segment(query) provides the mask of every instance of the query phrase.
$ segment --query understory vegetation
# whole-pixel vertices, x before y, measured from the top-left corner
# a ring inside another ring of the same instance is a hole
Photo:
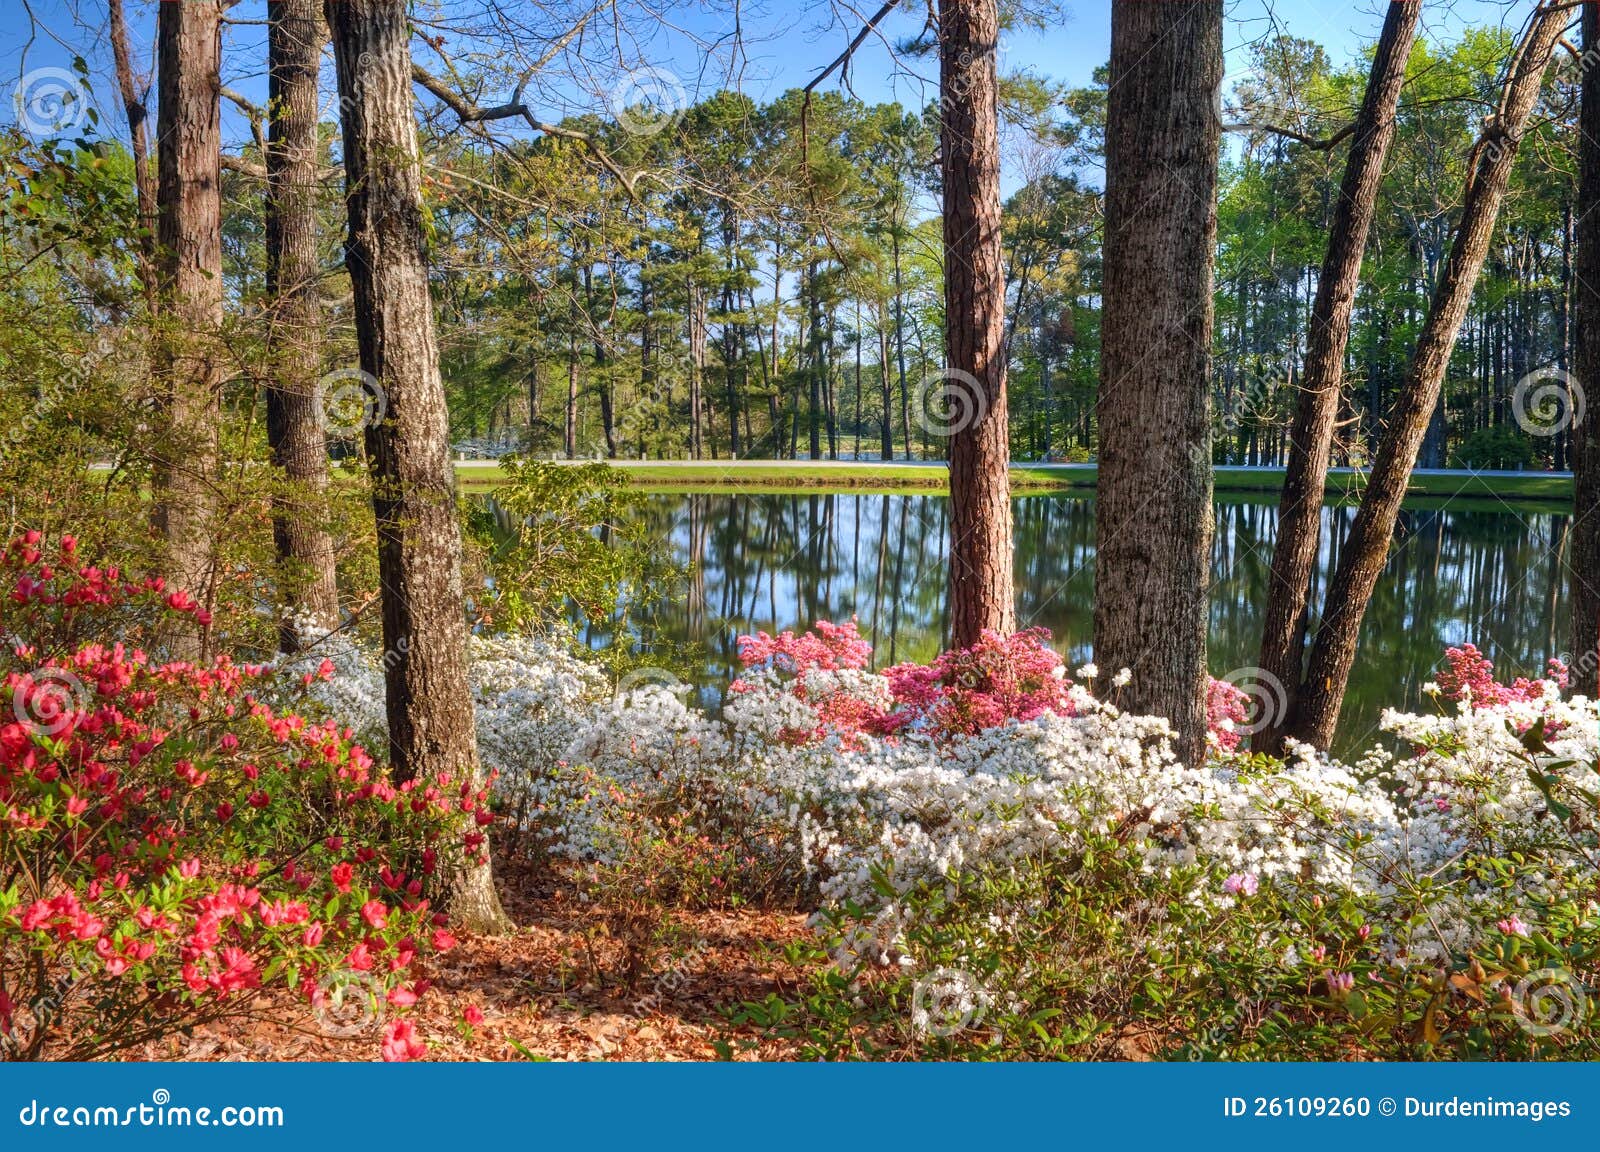
[[[1581,1056],[1593,1052],[1600,718],[1593,701],[1563,697],[1564,671],[1502,687],[1475,648],[1452,651],[1434,715],[1388,714],[1389,744],[1346,766],[1302,746],[1280,761],[1240,750],[1247,707],[1230,684],[1213,685],[1211,756],[1202,766],[1176,762],[1166,721],[1123,713],[1115,704],[1126,675],[1069,674],[1041,636],[1028,633],[874,673],[853,625],[820,622],[813,632],[744,638],[745,667],[717,717],[690,704],[674,680],[614,683],[558,638],[475,640],[472,670],[480,749],[497,776],[496,805],[521,843],[570,869],[613,911],[631,982],[673,950],[675,909],[780,905],[813,913],[814,939],[788,956],[814,973],[803,995],[727,1006],[731,1018],[797,1040],[814,1056],[1141,1057],[1290,1059]],[[346,645],[331,652],[333,674],[310,689],[334,713],[381,731],[381,683],[373,657]]]

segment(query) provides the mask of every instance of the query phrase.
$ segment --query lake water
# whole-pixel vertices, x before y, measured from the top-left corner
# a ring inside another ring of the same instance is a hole
[[[756,494],[651,495],[643,513],[680,562],[692,565],[686,588],[639,620],[646,649],[673,653],[695,671],[703,704],[715,707],[735,668],[735,637],[757,629],[803,629],[816,619],[858,619],[862,633],[873,641],[878,666],[905,660],[927,661],[941,649],[947,628],[945,596],[948,501],[942,495]],[[1368,612],[1336,748],[1346,753],[1372,743],[1383,707],[1422,705],[1421,686],[1437,676],[1445,646],[1474,641],[1507,673],[1538,674],[1550,657],[1565,653],[1568,619],[1563,568],[1570,517],[1549,507],[1453,502],[1441,507],[1421,503],[1404,511],[1391,559]],[[1091,497],[1040,494],[1014,500],[1018,610],[1022,625],[1046,627],[1073,668],[1091,657],[1095,506]],[[1209,662],[1215,675],[1255,664],[1276,522],[1276,504],[1228,500],[1216,505]],[[1354,507],[1324,509],[1323,564],[1313,602],[1318,604]],[[585,626],[585,639],[597,648],[613,641],[605,627]]]

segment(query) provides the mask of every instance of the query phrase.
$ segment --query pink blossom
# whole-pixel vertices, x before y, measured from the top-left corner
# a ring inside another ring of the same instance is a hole
[[[1225,891],[1232,894],[1248,896],[1253,896],[1258,892],[1259,882],[1257,875],[1252,872],[1230,874],[1226,879],[1223,886]]]
[[[385,1029],[381,1050],[383,1060],[387,1062],[404,1062],[419,1058],[426,1054],[426,1046],[416,1035],[415,1028],[411,1021],[402,1018],[390,1022]]]

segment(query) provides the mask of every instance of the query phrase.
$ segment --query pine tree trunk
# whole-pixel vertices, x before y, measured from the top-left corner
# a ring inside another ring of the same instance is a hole
[[[945,397],[950,431],[948,447],[951,521],[949,597],[952,641],[958,648],[977,644],[986,630],[1008,635],[1016,630],[1010,490],[1005,341],[1005,278],[1001,226],[997,72],[998,6],[995,0],[939,0],[941,176],[944,193],[943,234],[945,259],[946,361]]]
[[[852,458],[858,461],[861,457],[862,397],[862,384],[863,340],[861,303],[858,297],[855,303],[855,318],[854,347],[855,359],[854,382],[854,428]]]
[[[352,283],[361,366],[384,391],[387,415],[367,428],[367,450],[374,488],[382,595],[387,711],[393,772],[398,779],[481,781],[467,673],[467,633],[460,562],[461,545],[445,395],[439,371],[427,269],[420,167],[412,101],[407,0],[328,0],[325,10],[334,45],[340,93],[349,229],[345,256]],[[493,887],[486,845],[448,877],[448,911],[469,930],[492,931],[509,926]]]
[[[156,471],[156,522],[167,542],[167,579],[208,606],[211,600],[223,366],[219,341],[223,312],[220,194],[220,77],[221,5],[219,0],[193,0],[160,6],[158,16],[158,228],[163,322],[156,366],[167,420]],[[204,652],[203,636],[180,645],[187,655]]]
[[[1040,369],[1042,396],[1042,459],[1047,463],[1051,461],[1053,456],[1052,433],[1052,412],[1054,403],[1052,393],[1052,384],[1050,374],[1050,362],[1048,349],[1042,347],[1040,354]]]
[[[706,295],[704,289],[692,281],[688,288],[689,304],[690,405],[690,451],[692,459],[700,460],[704,452],[704,427],[706,406],[704,380],[706,359],[707,317]]]
[[[602,433],[606,447],[606,458],[614,460],[618,455],[618,444],[615,424],[613,384],[609,370],[609,358],[600,323],[595,320],[596,313],[591,264],[585,262],[583,273],[586,313],[592,328],[593,336],[592,348],[594,359],[594,369],[601,414]]]
[[[575,459],[577,452],[577,415],[579,388],[579,368],[580,364],[576,336],[570,335],[568,345],[568,384],[565,408],[564,431],[564,451],[567,459]]]
[[[1421,0],[1398,0],[1390,4],[1372,63],[1363,104],[1358,115],[1313,306],[1310,338],[1291,437],[1291,448],[1279,509],[1258,676],[1270,688],[1257,703],[1267,707],[1251,721],[1263,728],[1252,744],[1258,751],[1280,751],[1290,695],[1297,690],[1302,670],[1310,588],[1319,554],[1322,507],[1334,433],[1342,394],[1344,360],[1367,235],[1373,218],[1386,155],[1395,131],[1395,114],[1421,9]]]
[[[528,370],[526,392],[527,418],[525,440],[525,450],[531,454],[535,447],[539,419],[538,414],[540,399],[540,362],[536,345],[532,353],[533,358]]]
[[[1101,434],[1097,498],[1095,658],[1108,676],[1126,667],[1134,677],[1117,702],[1129,710],[1168,717],[1178,735],[1176,750],[1186,763],[1199,762],[1205,749],[1207,595],[1213,518],[1209,404],[1209,355],[1213,323],[1212,282],[1220,137],[1220,89],[1223,73],[1221,0],[1176,4],[1113,0],[1111,75],[1107,127],[1102,349],[1098,417]]]
[[[1584,419],[1570,427],[1570,455],[1575,478],[1574,524],[1569,557],[1574,688],[1592,699],[1600,697],[1600,76],[1592,66],[1583,70],[1579,122],[1579,192],[1574,294],[1577,346],[1575,399],[1587,401]],[[1584,59],[1600,52],[1600,7],[1586,3],[1582,14]]]
[[[743,362],[744,337],[742,328],[730,319],[736,309],[732,286],[725,283],[721,290],[721,307],[724,318],[722,337],[722,355],[727,413],[730,437],[729,444],[730,459],[738,459],[741,454],[740,431],[739,424],[741,407],[736,366]],[[725,245],[729,254],[729,275],[733,272],[731,254],[734,240],[725,233]]]
[[[148,312],[152,318],[158,313],[159,283],[157,235],[159,214],[156,171],[150,162],[148,136],[148,108],[134,81],[129,40],[122,0],[108,0],[108,29],[112,47],[115,74],[128,125],[140,230],[138,238],[138,269]]]
[[[877,318],[879,334],[879,371],[881,398],[881,438],[882,460],[889,461],[894,460],[893,435],[893,404],[889,362],[889,346],[887,310],[880,301],[877,307]]]
[[[899,238],[899,222],[898,217],[891,232],[894,284],[894,310],[895,338],[900,399],[901,437],[905,460],[912,460],[912,443],[909,412],[909,386],[907,378],[904,332],[902,271]]]
[[[814,461],[821,458],[821,409],[822,405],[821,320],[820,294],[817,286],[818,266],[814,258],[808,265],[804,283],[807,296],[808,329],[807,350],[807,377],[809,392],[808,415],[809,458]]]
[[[302,643],[294,622],[305,617],[323,632],[339,623],[333,540],[325,525],[328,458],[320,376],[317,235],[318,75],[325,32],[319,0],[273,0],[268,9],[269,98],[270,122],[266,156],[267,188],[265,220],[266,288],[273,307],[270,350],[273,374],[266,391],[267,431],[275,465],[283,470],[282,489],[273,495],[273,527],[284,616],[279,630],[281,650],[294,653]]]
[[[1486,124],[1469,159],[1469,172],[1456,233],[1416,346],[1407,379],[1395,401],[1357,513],[1328,590],[1326,603],[1289,729],[1293,736],[1324,750],[1332,740],[1355,655],[1362,619],[1387,558],[1400,508],[1423,439],[1440,396],[1445,372],[1492,238],[1497,214],[1508,184],[1520,139],[1539,95],[1544,72],[1571,10],[1560,5],[1538,9],[1515,55],[1498,111]]]

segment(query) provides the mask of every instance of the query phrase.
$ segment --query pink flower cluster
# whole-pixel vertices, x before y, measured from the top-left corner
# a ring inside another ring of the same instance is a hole
[[[792,744],[805,744],[822,738],[829,732],[840,734],[849,745],[864,732],[873,731],[881,713],[868,703],[836,687],[828,673],[865,670],[872,655],[871,643],[861,638],[855,621],[842,625],[820,620],[811,631],[799,635],[787,630],[775,636],[763,632],[737,637],[739,661],[747,668],[763,668],[787,679],[789,690],[814,707],[820,722],[811,730],[785,729],[779,737]],[[753,682],[740,678],[729,687],[735,694],[752,690]]]
[[[1553,682],[1557,688],[1566,688],[1569,683],[1569,669],[1560,659],[1552,659],[1549,663],[1549,680],[1534,680],[1518,677],[1509,685],[1499,683],[1494,680],[1494,666],[1475,645],[1469,643],[1461,646],[1448,648],[1444,656],[1449,666],[1439,677],[1439,685],[1446,698],[1453,700],[1470,699],[1475,708],[1485,708],[1520,702],[1536,702],[1544,698],[1547,684]]]
[[[1049,630],[1034,627],[1006,637],[988,630],[974,646],[944,652],[929,664],[903,663],[883,670],[893,702],[885,709],[841,688],[836,678],[817,674],[867,669],[872,645],[860,637],[855,621],[842,624],[821,621],[811,633],[739,636],[738,651],[745,668],[772,670],[786,678],[786,688],[815,709],[820,722],[811,730],[785,730],[781,738],[800,745],[835,735],[848,747],[866,735],[892,738],[911,731],[925,732],[940,740],[977,733],[1013,721],[1026,722],[1047,714],[1073,715],[1072,688],[1061,656],[1051,647]],[[1208,726],[1221,750],[1234,751],[1240,746],[1250,719],[1250,696],[1230,682],[1211,679],[1207,697]],[[731,685],[733,693],[752,691],[756,683],[743,677]]]
[[[1206,704],[1208,729],[1221,749],[1230,752],[1237,750],[1246,734],[1244,729],[1251,721],[1251,699],[1247,693],[1229,681],[1210,678],[1208,686]]]
[[[192,603],[151,581],[124,580],[116,569],[77,564],[69,537],[48,561],[34,532],[0,553],[0,580],[10,576],[11,592],[0,606],[0,631],[14,641],[0,661],[0,841],[29,865],[0,896],[0,1034],[12,1034],[17,1011],[67,980],[76,990],[65,1010],[12,1046],[25,1054],[99,1055],[117,1049],[115,1021],[138,1018],[180,1029],[234,1007],[238,994],[276,984],[316,1003],[325,977],[346,969],[370,973],[396,1007],[414,1003],[427,984],[410,973],[418,957],[454,943],[426,893],[444,852],[482,852],[483,833],[460,834],[487,818],[485,789],[443,778],[394,784],[347,732],[270,708],[248,690],[267,670],[230,663],[161,662],[122,641],[165,613],[192,614]],[[385,1045],[385,1054],[416,1055],[413,1038]]]
[[[884,670],[896,700],[896,709],[884,719],[884,731],[893,732],[924,725],[941,737],[975,733],[1015,720],[1023,723],[1049,713],[1069,716],[1073,711],[1068,695],[1070,687],[1060,655],[1049,645],[1050,633],[1044,628],[1031,628],[1006,637],[986,630],[976,645],[943,653],[930,665],[902,664]]]
[[[1034,628],[1006,637],[987,631],[976,646],[942,653],[931,665],[904,663],[884,670],[893,701],[887,709],[839,687],[837,679],[817,673],[864,670],[871,658],[871,644],[860,637],[855,621],[842,624],[821,621],[813,631],[798,636],[787,631],[773,637],[765,633],[739,637],[739,657],[746,667],[771,669],[789,678],[787,687],[816,710],[820,722],[814,730],[784,732],[784,739],[803,744],[836,733],[848,743],[864,735],[891,737],[912,730],[927,731],[940,740],[997,726],[1010,720],[1027,721],[1049,712],[1070,714],[1069,688],[1061,658],[1049,645],[1046,629]],[[754,684],[742,678],[731,685],[734,692],[750,691]]]

